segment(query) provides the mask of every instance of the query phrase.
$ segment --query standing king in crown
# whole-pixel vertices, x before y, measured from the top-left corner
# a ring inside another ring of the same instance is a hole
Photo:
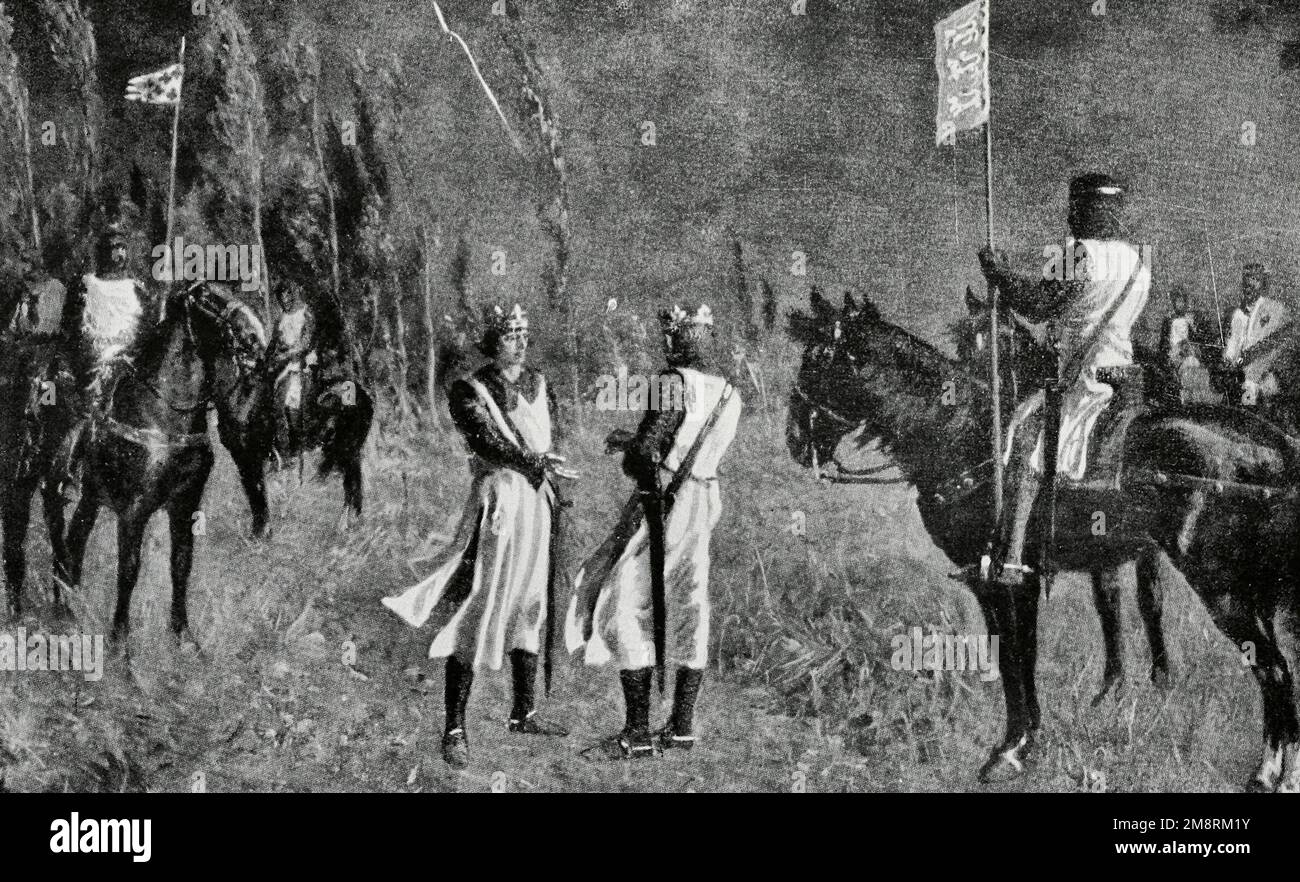
[[[470,756],[465,714],[475,671],[484,668],[499,670],[508,653],[513,677],[513,706],[508,724],[509,732],[532,735],[566,735],[564,731],[541,721],[535,714],[534,694],[538,659],[553,597],[553,531],[558,521],[554,480],[578,476],[559,465],[565,460],[553,452],[554,400],[543,373],[525,365],[529,342],[528,316],[517,303],[508,314],[497,307],[489,312],[479,347],[491,361],[468,377],[455,381],[449,392],[450,415],[470,450],[471,488],[455,538],[438,556],[431,576],[398,596],[385,598],[381,602],[414,628],[433,620],[437,630],[428,656],[446,658],[443,757],[452,768],[464,768]]]
[[[575,579],[574,595],[566,623],[566,641],[571,652],[582,647],[587,664],[617,663],[625,701],[626,718],[623,730],[599,743],[588,756],[613,759],[649,757],[668,749],[691,750],[696,740],[693,717],[707,659],[711,605],[709,595],[710,539],[722,513],[717,467],[735,436],[742,404],[729,382],[716,371],[713,315],[706,304],[693,315],[675,306],[661,314],[668,373],[680,376],[685,394],[677,406],[646,410],[634,437],[617,431],[607,439],[607,452],[623,451],[623,470],[638,487],[608,539],[594,552]],[[667,724],[652,734],[649,721],[652,680],[656,666],[662,672],[670,662],[676,669],[673,708]]]

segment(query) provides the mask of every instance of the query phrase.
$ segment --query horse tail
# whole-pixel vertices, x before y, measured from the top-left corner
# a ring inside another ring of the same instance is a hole
[[[324,423],[321,444],[322,456],[317,472],[318,477],[323,478],[336,470],[346,475],[348,470],[359,463],[362,448],[369,434],[373,422],[374,404],[367,389],[355,383],[355,400],[350,404],[345,404],[340,401],[332,402],[330,412]],[[328,396],[337,399],[337,394]]]

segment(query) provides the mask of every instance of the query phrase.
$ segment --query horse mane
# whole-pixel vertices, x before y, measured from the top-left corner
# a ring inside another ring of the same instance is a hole
[[[931,465],[945,469],[951,467],[947,457],[934,455],[943,446],[982,442],[986,432],[976,416],[980,403],[987,401],[987,381],[970,371],[967,365],[946,355],[933,345],[909,331],[884,319],[855,323],[853,334],[883,336],[883,343],[868,344],[871,370],[863,380],[868,385],[875,385],[877,428],[889,428],[882,441],[886,449],[896,454],[906,473],[920,472]],[[944,385],[948,381],[970,390],[957,404],[944,403]]]

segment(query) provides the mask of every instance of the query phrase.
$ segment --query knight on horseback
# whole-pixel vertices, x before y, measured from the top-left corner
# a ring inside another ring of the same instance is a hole
[[[85,274],[72,286],[65,309],[64,326],[73,336],[70,354],[76,390],[80,393],[83,415],[63,440],[54,474],[61,475],[59,490],[66,497],[75,483],[80,443],[92,415],[102,410],[111,394],[115,380],[130,364],[129,347],[142,326],[155,311],[148,308],[150,297],[144,286],[133,275],[131,269],[132,238],[139,210],[127,200],[120,200],[102,232],[95,248],[96,271]]]
[[[286,456],[292,451],[304,447],[305,419],[308,415],[307,403],[317,387],[315,368],[318,360],[316,350],[315,315],[305,298],[298,281],[286,280],[278,294],[283,312],[275,326],[270,347],[270,369],[275,392],[275,449]]]
[[[1229,335],[1223,351],[1223,365],[1235,381],[1237,388],[1233,390],[1242,406],[1270,412],[1273,399],[1282,391],[1279,374],[1286,374],[1287,361],[1294,356],[1291,347],[1295,337],[1291,313],[1287,306],[1270,295],[1270,276],[1262,263],[1248,263],[1243,268],[1241,305],[1234,309],[1229,319]]]
[[[1137,247],[1127,241],[1124,214],[1125,187],[1105,174],[1091,173],[1075,177],[1070,184],[1068,222],[1073,238],[1066,260],[1075,260],[1073,278],[1030,278],[1013,273],[1004,254],[984,248],[978,253],[985,277],[1001,291],[1008,308],[1035,322],[1053,321],[1058,339],[1060,405],[1057,462],[1061,473],[1076,480],[1082,480],[1087,463],[1089,440],[1097,423],[1115,395],[1115,387],[1104,381],[1134,364],[1131,331],[1146,304],[1151,284],[1150,269]],[[1024,561],[1026,535],[1044,473],[1044,428],[1058,415],[1045,413],[1047,396],[1041,390],[1020,402],[1011,420],[1003,457],[1009,464],[1010,502],[998,527],[989,577],[1005,585],[1020,585],[1029,570]]]

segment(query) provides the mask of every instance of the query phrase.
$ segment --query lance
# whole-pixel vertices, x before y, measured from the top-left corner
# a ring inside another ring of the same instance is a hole
[[[996,524],[1001,524],[1004,504],[1004,473],[1002,451],[1002,428],[1000,370],[1000,300],[998,287],[990,281],[988,287],[990,310],[990,371],[991,439],[994,475],[994,518]],[[994,248],[993,225],[993,164],[991,122],[991,87],[990,80],[991,50],[984,66],[984,94],[988,103],[989,114],[984,126],[986,199],[986,242],[990,252]],[[987,43],[991,46],[991,35],[989,31],[989,3],[984,4],[984,32]]]

